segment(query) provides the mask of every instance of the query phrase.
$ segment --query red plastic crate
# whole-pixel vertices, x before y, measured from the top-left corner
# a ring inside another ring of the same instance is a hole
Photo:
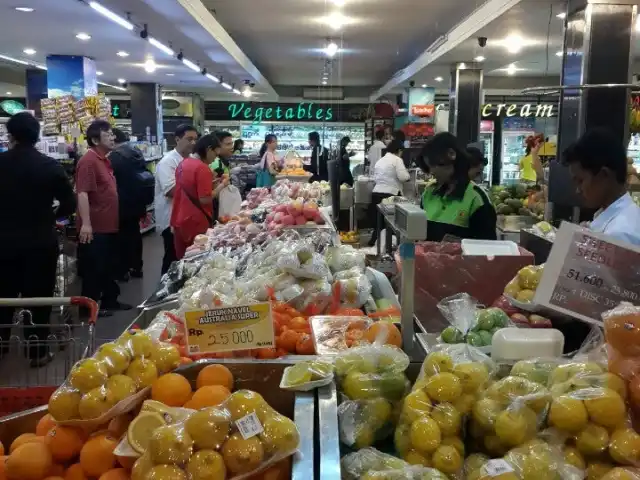
[[[50,397],[57,387],[53,386],[41,386],[37,387],[4,387],[0,388],[0,416],[4,416],[44,405],[48,403]]]

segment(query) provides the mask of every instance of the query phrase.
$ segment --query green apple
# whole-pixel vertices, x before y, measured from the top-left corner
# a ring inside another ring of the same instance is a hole
[[[442,340],[446,343],[452,344],[457,343],[461,343],[463,340],[463,334],[456,327],[450,326],[443,330],[441,334]]]
[[[479,347],[483,346],[483,340],[479,333],[475,332],[470,332],[469,334],[468,332],[466,339],[466,343],[473,346]]]
[[[494,316],[490,309],[485,309],[477,312],[477,325],[478,329],[483,331],[487,331],[491,330],[494,326]]]

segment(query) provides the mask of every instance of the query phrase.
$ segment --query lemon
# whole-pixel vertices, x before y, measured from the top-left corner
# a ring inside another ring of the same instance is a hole
[[[300,437],[299,433],[293,421],[283,415],[275,415],[263,422],[263,432],[259,435],[266,453],[275,454],[287,454],[293,452],[298,448]]]
[[[299,386],[312,381],[313,374],[308,363],[304,362],[301,362],[287,368],[284,376],[284,380],[285,385],[294,387]]]
[[[431,412],[431,416],[437,423],[443,436],[450,436],[458,434],[460,432],[462,420],[460,414],[452,404],[448,403],[441,403],[434,407]]]
[[[323,379],[329,377],[333,372],[334,367],[331,363],[320,360],[317,360],[310,363],[313,379],[316,380]]]
[[[411,423],[420,418],[430,413],[432,405],[426,393],[423,390],[419,389],[413,391],[405,398],[402,411],[402,416]]]
[[[437,374],[437,373],[450,372],[452,371],[454,366],[452,358],[444,352],[435,352],[430,354],[426,357],[422,367],[422,371],[423,375],[431,376]]]
[[[376,398],[366,402],[364,409],[364,416],[375,429],[380,428],[390,420],[392,412],[392,407],[390,403],[383,398]]]
[[[593,393],[593,397],[585,400],[584,403],[590,419],[595,423],[605,427],[612,428],[619,426],[625,421],[627,414],[625,403],[621,396],[615,391],[608,388],[600,388],[596,389],[589,389],[590,394]]]
[[[442,437],[440,429],[437,423],[432,418],[425,416],[412,423],[410,430],[410,437],[413,448],[423,453],[430,453],[436,450],[439,445],[440,445]]]
[[[342,389],[344,394],[350,399],[354,400],[374,398],[380,396],[379,388],[376,388],[372,380],[370,375],[357,372],[358,371],[351,371],[344,379],[342,383]]]
[[[442,439],[441,445],[445,445],[454,447],[464,458],[465,448],[464,443],[460,437],[456,436],[450,436]]]
[[[218,449],[221,447],[229,433],[231,424],[231,416],[226,410],[216,407],[210,407],[198,411],[189,416],[185,423],[185,429],[192,439],[195,446],[199,449]]]
[[[187,465],[186,470],[190,480],[224,480],[226,477],[226,467],[222,455],[215,451],[211,450],[200,450],[191,457]]]
[[[586,471],[586,480],[601,480],[608,472],[614,468],[613,464],[601,462],[593,462],[588,464]]]
[[[462,383],[458,377],[451,373],[446,372],[434,375],[429,379],[425,388],[426,392],[430,399],[439,402],[452,402],[458,398],[462,393]]]
[[[452,446],[445,445],[441,445],[435,451],[432,458],[432,463],[434,468],[446,474],[452,475],[461,470],[463,463],[462,457],[458,450]]]
[[[585,407],[585,402],[569,396],[563,395],[553,400],[550,409],[548,419],[550,425],[567,432],[576,433],[580,431],[586,427],[589,420],[589,416]]]
[[[155,429],[166,424],[163,416],[155,412],[141,411],[141,413],[132,420],[128,427],[127,434],[127,440],[133,449],[142,455],[148,448],[150,438]]]
[[[575,444],[578,450],[582,455],[593,456],[602,454],[607,448],[609,444],[609,435],[607,429],[601,426],[591,423],[590,423],[577,435]]]
[[[353,447],[357,450],[367,447],[370,447],[375,441],[375,433],[371,425],[366,424],[362,424],[357,426],[355,431]]]
[[[495,419],[495,430],[496,434],[502,443],[509,447],[514,447],[523,443],[536,432],[536,428],[537,418],[535,412],[525,406],[519,409],[507,410],[500,412]]]
[[[476,401],[476,397],[472,394],[463,394],[452,403],[461,415],[466,415],[470,414]]]
[[[504,410],[498,402],[490,398],[483,398],[476,403],[473,408],[472,413],[473,418],[481,428],[488,431],[493,430],[496,417]]]
[[[144,480],[146,477],[146,475],[155,465],[148,452],[137,459],[132,468],[131,473],[131,480]]]
[[[430,467],[431,466],[428,458],[415,450],[409,450],[403,457],[406,462],[412,465],[418,465],[426,467]]]
[[[468,456],[465,460],[464,464],[465,472],[469,472],[473,471],[480,470],[489,459],[486,455],[475,453]]]
[[[575,467],[582,471],[586,468],[586,463],[583,456],[578,450],[578,449],[574,447],[566,446],[563,451],[565,463],[566,463]]]
[[[464,364],[459,364],[454,367],[452,373],[458,377],[462,384],[463,391],[466,393],[474,393],[488,382],[489,378],[489,373],[486,366],[481,363],[462,363]]]
[[[407,453],[411,449],[410,430],[410,425],[406,423],[400,423],[397,427],[394,433],[394,445],[397,451],[401,456]]]
[[[609,448],[609,452],[613,460],[619,464],[628,465],[637,465],[640,460],[640,436],[633,429],[627,428],[623,428],[617,430],[612,433]]]
[[[144,478],[146,480],[187,480],[187,474],[181,469],[174,465],[156,465],[147,472]]]
[[[192,452],[193,442],[191,438],[181,426],[173,425],[164,425],[154,430],[149,439],[147,448],[152,460],[156,464],[173,464],[178,465],[186,463],[189,459]]]

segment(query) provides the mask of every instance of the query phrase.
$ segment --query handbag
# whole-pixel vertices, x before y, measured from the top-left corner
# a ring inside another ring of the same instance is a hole
[[[218,214],[218,218],[225,216],[232,216],[237,214],[240,212],[242,204],[242,198],[238,189],[234,185],[229,185],[221,190],[218,196],[219,203]]]

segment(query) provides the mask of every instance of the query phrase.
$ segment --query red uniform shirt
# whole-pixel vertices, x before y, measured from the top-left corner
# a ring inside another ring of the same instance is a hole
[[[89,201],[91,226],[94,233],[114,233],[118,232],[119,219],[118,214],[118,198],[116,182],[110,162],[107,157],[98,152],[95,148],[91,148],[78,162],[76,169],[76,193],[87,193]],[[82,225],[82,220],[78,211],[77,220],[78,232]]]
[[[173,205],[170,224],[175,229],[177,234],[186,242],[193,241],[196,235],[203,233],[210,227],[209,221],[204,214],[202,210],[206,212],[209,218],[213,218],[213,203],[200,204],[201,208],[195,205],[200,202],[200,198],[211,197],[213,188],[213,174],[206,164],[198,159],[189,157],[184,159],[176,169],[176,187],[173,199]]]

